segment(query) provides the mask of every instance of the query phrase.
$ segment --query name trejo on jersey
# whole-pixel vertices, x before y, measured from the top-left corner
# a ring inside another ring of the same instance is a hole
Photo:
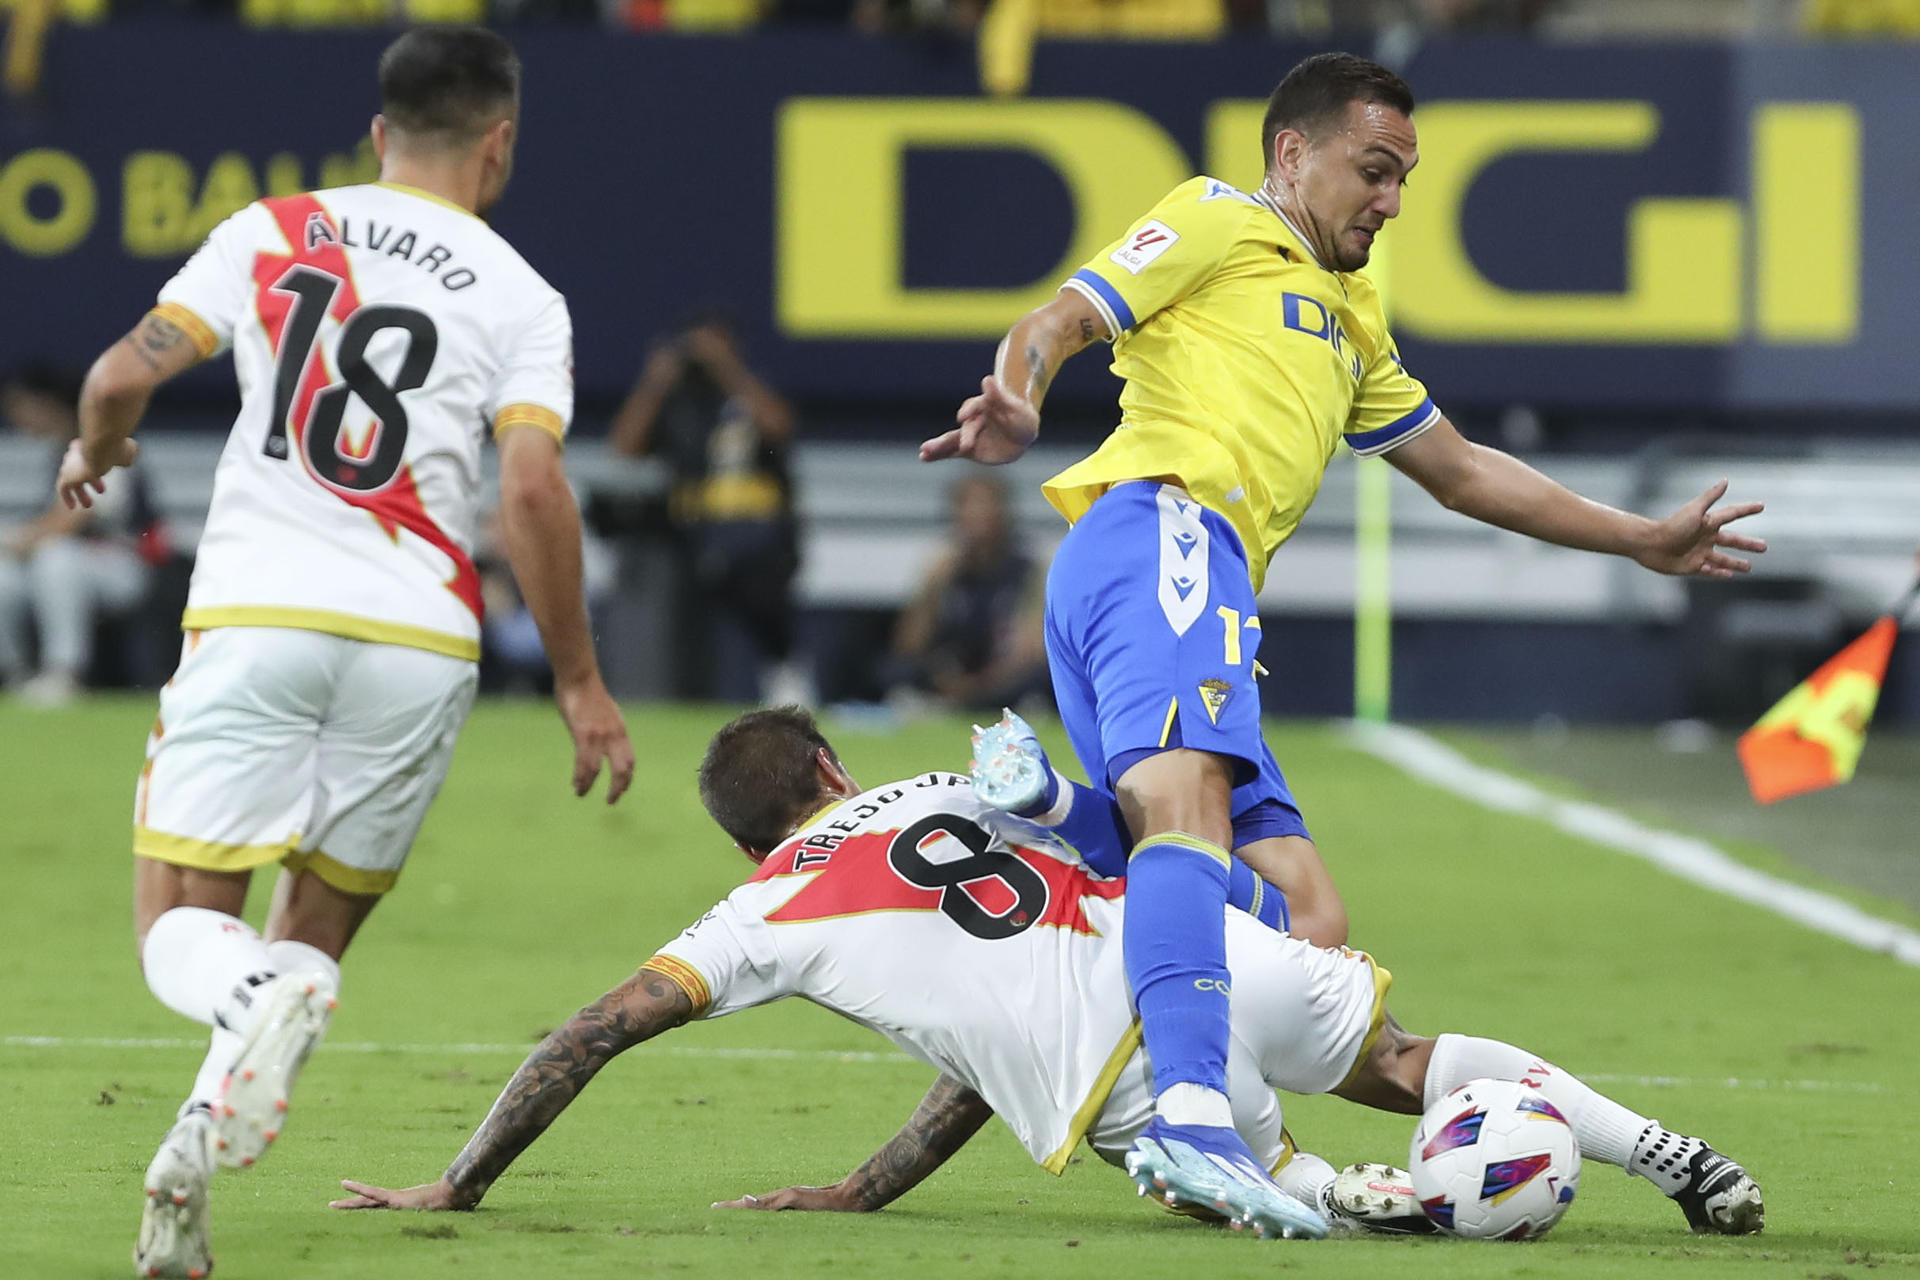
[[[316,212],[309,215],[305,227],[305,249],[310,252],[321,244],[333,244],[346,249],[361,249],[400,258],[438,277],[440,283],[449,291],[458,291],[476,282],[477,276],[471,269],[460,267],[441,274],[440,269],[452,259],[452,250],[437,242],[415,255],[421,239],[413,229],[400,229],[394,223],[381,224],[369,218],[359,219],[361,231],[357,240],[353,232],[355,219],[347,217],[340,219],[338,234],[327,215]]]

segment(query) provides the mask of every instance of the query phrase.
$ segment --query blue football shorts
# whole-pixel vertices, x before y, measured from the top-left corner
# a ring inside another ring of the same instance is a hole
[[[1295,801],[1261,733],[1259,693],[1252,673],[1261,633],[1245,552],[1229,522],[1173,485],[1132,481],[1112,488],[1069,531],[1054,559],[1046,584],[1045,642],[1058,708],[1070,740],[1093,785],[1112,792],[1119,777],[1145,756],[1177,746],[1209,751],[1233,762],[1235,848],[1267,836],[1308,834]]]

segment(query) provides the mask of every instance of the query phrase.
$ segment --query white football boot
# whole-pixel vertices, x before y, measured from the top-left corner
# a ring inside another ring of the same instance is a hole
[[[193,1110],[176,1122],[167,1134],[144,1175],[145,1197],[139,1235],[133,1255],[135,1274],[141,1277],[172,1277],[200,1280],[212,1271],[208,1187],[215,1168],[210,1151],[210,1119],[204,1110]]]
[[[284,1127],[291,1089],[299,1072],[325,1032],[337,999],[333,981],[320,973],[291,973],[279,975],[263,986],[255,997],[257,1009],[250,1031],[219,1096],[213,1103],[212,1151],[215,1160],[225,1167],[245,1167],[257,1162]]]
[[[1359,1163],[1342,1170],[1324,1190],[1322,1210],[1331,1225],[1344,1226],[1348,1232],[1370,1232],[1388,1234],[1428,1234],[1438,1229],[1424,1213],[1407,1172],[1383,1163]]]

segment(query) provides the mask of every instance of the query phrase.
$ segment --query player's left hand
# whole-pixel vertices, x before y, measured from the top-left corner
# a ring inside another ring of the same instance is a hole
[[[1714,506],[1727,491],[1728,481],[1721,480],[1654,527],[1647,545],[1633,556],[1642,566],[1667,574],[1727,578],[1751,570],[1750,560],[1726,553],[1728,549],[1759,554],[1767,549],[1766,541],[1726,530],[1728,523],[1763,511],[1763,503],[1753,502]]]
[[[918,454],[923,462],[961,457],[993,466],[1017,460],[1037,438],[1039,429],[1039,411],[1030,401],[1012,391],[996,377],[990,375],[982,379],[981,393],[964,401],[956,416],[957,427],[922,443]]]
[[[92,508],[94,494],[105,492],[104,476],[115,467],[131,466],[138,454],[138,444],[131,439],[119,441],[107,461],[89,458],[79,439],[69,443],[60,466],[56,482],[56,493],[67,508]]]
[[[832,1187],[789,1187],[761,1196],[747,1195],[735,1200],[714,1203],[711,1208],[781,1211],[786,1210],[842,1212],[861,1212],[861,1208],[846,1196],[839,1184]]]
[[[337,1209],[401,1209],[426,1211],[471,1210],[478,1204],[478,1199],[462,1194],[443,1178],[437,1182],[398,1190],[390,1190],[350,1180],[342,1180],[341,1186],[354,1194],[349,1197],[330,1202],[330,1207]]]

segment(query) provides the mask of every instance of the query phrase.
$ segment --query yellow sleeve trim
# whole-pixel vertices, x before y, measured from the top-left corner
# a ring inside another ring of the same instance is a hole
[[[665,954],[656,954],[641,966],[641,970],[657,972],[675,982],[687,995],[694,1007],[693,1017],[703,1016],[712,1003],[709,985],[696,968],[676,957]]]
[[[1040,1166],[1056,1176],[1061,1175],[1074,1151],[1099,1113],[1104,1108],[1121,1073],[1142,1044],[1141,1023],[1136,1019],[1123,1035],[1097,1076],[1086,1098],[1074,1115],[1065,1141]]]
[[[308,870],[324,883],[343,893],[360,896],[381,896],[394,888],[400,873],[398,869],[377,871],[351,867],[319,851],[303,852],[295,850],[288,852],[281,862],[293,876]]]
[[[564,446],[568,426],[559,414],[543,406],[525,403],[516,403],[505,407],[496,415],[493,426],[493,433],[496,440],[508,429],[520,426],[531,426],[546,432],[558,443]]]
[[[1367,952],[1349,952],[1367,963],[1371,970],[1375,991],[1374,1002],[1368,1031],[1349,1071],[1338,1086],[1327,1092],[1336,1093],[1347,1088],[1358,1078],[1369,1060],[1386,1021],[1386,996],[1393,980],[1391,972],[1378,964]]]
[[[281,860],[297,847],[300,837],[296,832],[282,841],[260,844],[241,844],[216,842],[164,832],[137,824],[134,828],[133,851],[135,855],[177,865],[215,871],[248,870]]]
[[[205,359],[213,355],[219,348],[220,342],[210,326],[195,313],[178,303],[164,302],[152,308],[149,313],[179,328],[193,343],[201,358]]]
[[[222,606],[185,610],[180,624],[185,632],[227,627],[281,627],[322,632],[352,639],[420,649],[470,661],[480,660],[479,640],[420,627],[323,610],[276,606]]]

